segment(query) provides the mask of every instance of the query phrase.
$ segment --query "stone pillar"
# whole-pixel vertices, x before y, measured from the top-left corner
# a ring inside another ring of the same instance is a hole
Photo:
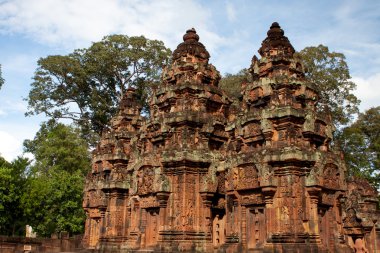
[[[85,213],[86,217],[85,224],[85,229],[83,239],[83,244],[86,246],[84,247],[88,247],[89,243],[89,236],[92,234],[90,233],[91,227],[91,221],[88,210],[86,208]],[[28,237],[27,235],[26,237]]]
[[[164,230],[165,226],[168,225],[167,211],[167,207],[168,199],[170,195],[170,192],[158,192],[156,195],[156,197],[159,203],[159,210],[160,208],[159,215],[159,220],[160,226],[159,231]]]
[[[375,223],[375,227],[374,231],[375,235],[375,240],[374,244],[375,248],[375,252],[376,252],[380,251],[380,227],[376,226],[376,225]]]
[[[104,237],[106,234],[106,209],[102,209],[104,208],[100,209],[100,217],[101,215],[99,223],[100,229],[99,238],[104,238]]]
[[[276,215],[275,210],[273,206],[273,199],[274,195],[276,192],[277,188],[273,186],[267,186],[262,188],[263,196],[264,194],[265,211],[266,217],[265,216],[266,232],[267,233],[265,236],[266,240],[269,239],[268,237],[275,232],[276,228]]]
[[[246,248],[247,244],[247,214],[247,210],[246,206],[241,206],[241,224],[242,228],[241,237],[241,242],[243,247]]]
[[[140,247],[143,248],[145,248],[146,244],[146,237],[145,239],[146,234],[147,218],[147,212],[145,208],[141,208],[141,221],[140,225],[141,237]]]
[[[129,199],[128,196],[129,196],[128,192],[124,192],[122,196],[123,200],[123,210],[124,210],[122,214],[123,215],[122,234],[123,237],[126,238],[128,234],[128,225],[130,221],[129,220],[129,216],[130,214],[128,204]]]
[[[310,202],[309,219],[309,228],[310,240],[317,243],[321,242],[319,230],[318,206],[319,196],[321,189],[318,187],[309,187],[308,186],[307,191],[309,195]]]
[[[109,237],[116,236],[117,234],[117,223],[116,225],[117,219],[117,204],[118,192],[112,191],[114,192],[109,193],[109,198],[108,213],[109,217],[106,218],[108,219],[107,223],[110,222],[110,224],[107,224],[108,228],[107,226],[106,236]]]
[[[207,233],[205,234],[211,234],[212,229],[211,212],[212,198],[214,195],[213,193],[203,192],[201,193],[200,194],[202,199],[203,207],[204,205],[203,209],[202,214],[203,212],[204,221],[205,221],[203,230]]]

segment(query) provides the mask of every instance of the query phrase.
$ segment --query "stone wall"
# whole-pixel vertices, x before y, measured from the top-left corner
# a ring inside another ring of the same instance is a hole
[[[40,253],[65,252],[78,252],[84,250],[82,246],[82,236],[70,237],[64,237],[60,239],[44,238],[38,238],[16,237],[0,236],[0,253],[19,253],[23,252]]]

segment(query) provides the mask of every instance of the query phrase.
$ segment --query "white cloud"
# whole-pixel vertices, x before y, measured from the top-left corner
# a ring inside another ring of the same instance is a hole
[[[12,160],[22,153],[22,139],[21,141],[17,138],[9,133],[5,131],[0,131],[0,140],[1,138],[0,147],[0,155],[8,161]]]
[[[19,156],[23,155],[23,141],[26,139],[33,139],[36,133],[39,128],[39,122],[42,122],[41,117],[27,118],[23,118],[13,121],[8,120],[6,121],[0,119],[0,155],[6,159],[7,161],[11,161]],[[30,154],[25,156],[30,158],[32,157]]]
[[[361,101],[360,109],[362,112],[370,108],[371,107],[380,106],[380,100],[379,102],[380,92],[380,73],[378,73],[374,75],[367,78],[359,77],[353,77],[352,80],[356,83],[357,87],[356,91],[354,93]]]
[[[236,11],[234,6],[231,2],[227,2],[226,7],[226,9],[227,17],[230,22],[232,22],[236,20]]]
[[[22,115],[27,112],[27,105],[26,101],[15,100],[5,99],[7,100],[3,100],[1,104],[0,102],[0,116],[5,116],[12,114],[17,114]]]
[[[150,0],[146,1],[136,0],[125,1],[109,0],[83,0],[79,1],[71,0],[62,1],[56,0],[14,0],[0,3],[0,33],[16,33],[25,34],[37,41],[51,45],[61,45],[69,48],[84,47],[88,46],[89,42],[99,40],[106,35],[118,33],[126,34],[131,36],[144,34],[147,38],[163,40],[168,46],[173,47],[178,44],[178,38],[172,34],[183,34],[186,29],[193,27],[197,29],[211,33],[207,25],[211,23],[209,19],[210,13],[198,3],[191,1],[174,1],[168,0],[158,1]],[[204,37],[209,40],[210,47],[217,42],[213,43],[214,36]]]

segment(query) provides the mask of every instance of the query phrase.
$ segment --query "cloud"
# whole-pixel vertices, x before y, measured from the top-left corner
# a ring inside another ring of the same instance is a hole
[[[364,111],[372,107],[379,106],[380,106],[379,98],[380,96],[380,91],[379,87],[380,83],[380,73],[378,73],[374,75],[367,78],[359,77],[354,77],[353,76],[352,81],[356,83],[357,87],[357,88],[354,92],[355,95],[361,100],[360,111]]]
[[[0,155],[8,161],[10,161],[17,157],[17,155],[20,155],[22,151],[22,139],[21,141],[17,138],[9,133],[5,131],[0,131],[0,140],[1,138],[0,147]]]
[[[227,17],[230,22],[232,22],[236,20],[236,11],[234,6],[231,2],[227,2],[226,5],[226,9]]]
[[[120,33],[134,36],[143,34],[149,38],[163,40],[168,46],[173,47],[178,44],[178,38],[172,34],[183,34],[186,29],[193,27],[206,32],[212,34],[207,24],[212,23],[209,19],[210,13],[199,4],[193,1],[174,1],[168,0],[158,1],[150,0],[146,1],[136,0],[125,1],[111,0],[83,0],[79,1],[71,0],[62,1],[52,0],[16,0],[0,3],[0,33],[14,33],[23,34],[41,43],[52,45],[59,45],[70,48],[87,47],[91,41],[97,41],[106,35]],[[218,36],[214,35],[204,38],[210,41],[210,47],[214,46],[213,39]]]
[[[36,133],[40,126],[39,125],[41,121],[42,117],[27,118],[23,118],[13,121],[8,120],[6,121],[0,119],[0,155],[8,161],[10,161],[16,158],[23,155],[23,141],[26,139],[33,139]],[[27,157],[31,158],[31,155],[27,156]]]
[[[16,113],[21,115],[27,112],[27,105],[26,101],[17,101],[10,99],[6,99],[8,100],[3,100],[1,104],[0,105],[0,116],[6,116],[7,115]]]

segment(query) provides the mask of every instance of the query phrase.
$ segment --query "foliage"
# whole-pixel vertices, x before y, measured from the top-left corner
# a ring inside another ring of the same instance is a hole
[[[10,163],[5,160],[4,158],[0,157],[0,234],[5,235],[25,235],[25,230],[26,220],[23,214],[23,210],[21,206],[21,196],[24,191],[26,183],[25,171],[26,171],[30,161],[26,158],[19,157]]]
[[[147,39],[143,36],[137,37],[130,37],[123,35],[113,35],[104,37],[102,41],[93,43],[88,49],[79,49],[66,56],[56,55],[40,59],[33,79],[32,88],[27,99],[29,110],[28,115],[43,113],[51,119],[71,119],[80,126],[83,134],[89,139],[88,135],[93,131],[99,134],[108,123],[114,113],[121,98],[129,87],[133,87],[140,91],[143,103],[149,95],[150,87],[159,81],[162,68],[168,61],[170,52],[161,41]]]
[[[335,52],[330,52],[327,46],[322,45],[315,47],[307,47],[300,51],[298,55],[302,58],[306,71],[306,77],[318,87],[321,96],[320,103],[328,105],[332,115],[333,122],[337,128],[350,122],[355,114],[359,112],[358,107],[360,100],[352,93],[356,86],[354,82],[350,81],[350,77],[348,65],[346,63],[344,54]]]
[[[67,231],[73,234],[78,234],[83,232],[85,218],[81,203],[82,201],[82,194],[84,183],[84,178],[81,172],[78,170],[71,173],[64,171],[53,170],[48,174],[34,175],[29,178],[27,187],[23,197],[23,205],[28,221],[39,236],[45,236],[49,237],[52,233],[58,233],[62,231]]]
[[[250,80],[250,76],[248,70],[246,69],[242,69],[236,74],[234,74],[226,73],[220,81],[219,83],[219,87],[225,91],[226,91],[226,93],[232,97],[236,98],[240,98],[242,96],[241,93],[241,87],[242,83],[247,82]]]
[[[0,67],[0,89],[4,83],[4,79],[2,77],[1,64]]]
[[[31,169],[32,173],[45,174],[49,176],[53,170],[60,171],[65,171],[72,173],[80,169],[84,176],[89,168],[89,158],[88,147],[85,141],[80,136],[79,129],[74,127],[65,125],[51,120],[51,121],[42,124],[34,139],[24,141],[24,149],[25,151],[33,154],[35,158],[35,162]]]
[[[33,140],[26,140],[24,143],[25,151],[33,154],[35,158],[35,162],[31,167],[30,173],[28,179],[28,184],[22,198],[23,207],[29,223],[40,236],[50,236],[50,234],[65,231],[75,234],[82,233],[84,225],[84,213],[82,209],[82,193],[84,185],[84,179],[90,167],[90,158],[87,144],[80,136],[80,131],[76,128],[52,121],[42,124],[40,129]]]
[[[360,114],[356,121],[351,125],[343,129],[343,130],[339,136],[339,140],[345,155],[345,160],[348,167],[349,173],[351,175],[362,177],[368,179],[377,189],[380,185],[380,180],[379,176],[380,170],[380,135],[379,131],[380,127],[380,106],[370,109]]]

